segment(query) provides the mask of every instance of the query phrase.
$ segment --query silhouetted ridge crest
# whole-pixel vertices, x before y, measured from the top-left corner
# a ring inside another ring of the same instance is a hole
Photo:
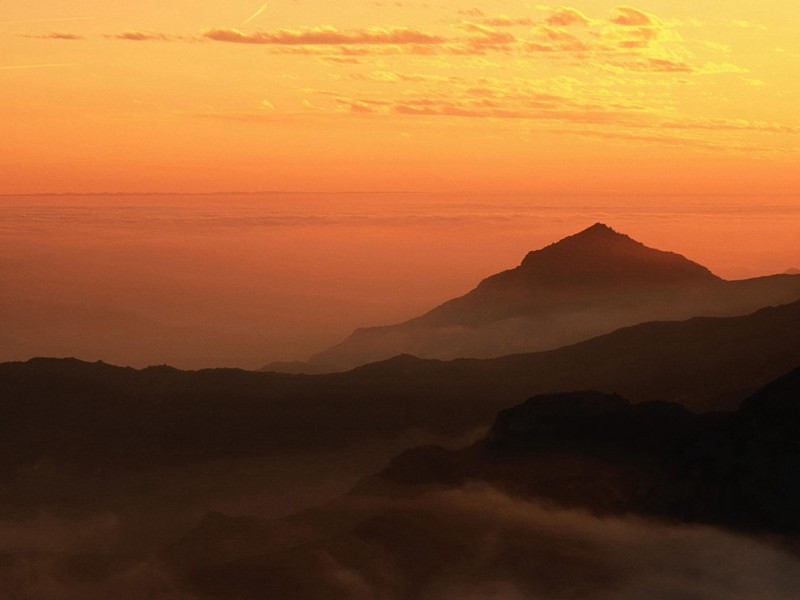
[[[518,274],[518,278],[533,279],[540,283],[562,283],[579,285],[587,283],[609,284],[618,283],[663,283],[694,281],[703,282],[719,280],[710,270],[676,253],[653,249],[601,223],[597,223],[591,227],[539,250],[529,252],[518,268],[500,275]]]
[[[545,451],[586,451],[601,452],[605,447],[633,455],[644,451],[652,451],[672,441],[675,436],[684,435],[689,431],[696,416],[681,405],[667,402],[650,402],[633,405],[619,395],[588,391],[537,396],[520,405],[499,412],[487,438],[487,449],[521,449]]]
[[[583,507],[598,513],[635,512],[676,518],[683,521],[713,523],[751,530],[765,530],[797,534],[800,530],[800,483],[795,476],[800,454],[800,369],[795,369],[749,397],[736,412],[694,413],[679,405],[666,402],[629,403],[622,396],[589,391],[535,396],[522,404],[501,411],[486,439],[458,451],[429,446],[411,449],[396,457],[381,473],[362,482],[355,492],[371,494],[436,486],[458,487],[468,482],[484,482],[523,497],[546,499],[562,506]]]

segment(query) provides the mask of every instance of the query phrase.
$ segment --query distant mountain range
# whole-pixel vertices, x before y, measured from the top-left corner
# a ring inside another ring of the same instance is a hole
[[[391,437],[412,430],[458,435],[489,424],[496,412],[533,395],[586,389],[619,394],[634,402],[674,401],[692,410],[731,410],[759,387],[800,364],[800,301],[744,316],[642,324],[557,350],[491,359],[463,359],[447,362],[401,356],[344,373],[310,376],[219,369],[189,372],[161,366],[138,370],[69,359],[42,359],[0,365],[0,472],[44,460],[75,465],[141,468],[219,458],[260,456],[293,450],[317,450]]]
[[[518,267],[489,277],[464,296],[451,300],[423,315],[398,325],[360,329],[341,343],[314,356],[307,363],[273,363],[264,370],[317,373],[340,371],[405,353],[424,358],[451,359],[464,357],[485,358],[552,349],[584,340],[635,324],[659,320],[679,320],[699,316],[730,316],[746,314],[765,306],[784,304],[800,298],[800,276],[794,273],[734,281],[724,280],[702,266],[674,253],[652,249],[600,223],[544,248],[529,253]]]

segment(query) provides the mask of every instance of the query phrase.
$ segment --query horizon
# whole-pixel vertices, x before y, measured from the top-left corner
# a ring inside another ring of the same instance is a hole
[[[491,196],[570,197],[624,197],[647,198],[672,197],[747,197],[751,198],[768,197],[799,196],[800,191],[770,192],[743,192],[739,193],[723,192],[693,193],[695,192],[653,193],[644,195],[640,192],[583,192],[572,190],[557,192],[544,192],[512,190],[508,191],[445,191],[388,189],[340,190],[282,189],[267,190],[263,190],[169,191],[46,191],[23,193],[0,193],[0,198],[64,196],[206,196],[271,195],[366,195],[370,194],[381,195],[445,195],[454,197],[471,196]]]
[[[125,195],[114,200],[102,194],[0,199],[0,248],[7,260],[0,267],[5,284],[0,294],[6,332],[16,331],[0,359],[18,359],[34,355],[72,356],[137,366],[168,363],[184,368],[223,366],[258,368],[271,362],[304,360],[362,327],[398,323],[417,316],[450,299],[466,293],[491,274],[516,267],[528,253],[601,222],[650,247],[680,254],[726,279],[742,279],[783,273],[800,265],[800,239],[796,236],[800,207],[792,195],[754,204],[748,197],[643,197],[574,196],[566,206],[556,198],[521,194],[259,194]],[[112,342],[114,332],[128,343]]]

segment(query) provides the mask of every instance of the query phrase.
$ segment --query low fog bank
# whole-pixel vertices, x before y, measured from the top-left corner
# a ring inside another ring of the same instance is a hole
[[[264,554],[265,546],[250,540],[256,555],[246,556],[241,531],[231,519],[228,530],[220,521],[206,527],[205,535],[192,538],[219,550],[218,565],[186,570],[192,588],[220,599],[281,597],[300,599],[325,598],[358,599],[417,599],[430,600],[473,599],[523,600],[567,598],[620,599],[662,598],[749,599],[754,597],[771,599],[794,598],[800,590],[800,562],[770,542],[708,527],[691,527],[630,518],[599,518],[586,513],[553,509],[537,504],[517,500],[489,488],[474,487],[404,499],[373,499],[353,498],[295,521],[297,539]],[[191,541],[179,544],[172,554],[191,555]]]
[[[178,466],[138,470],[105,468],[72,468],[43,461],[16,470],[0,472],[0,598],[33,600],[88,599],[189,599],[195,597],[186,593],[168,566],[159,557],[172,543],[191,532],[208,512],[220,511],[229,514],[250,514],[262,519],[279,519],[341,496],[366,474],[379,470],[390,458],[411,445],[435,442],[458,448],[486,432],[482,430],[464,437],[448,438],[412,433],[378,441],[364,442],[325,452],[285,453],[268,457],[220,460],[211,458]]]
[[[770,541],[704,527],[667,524],[635,518],[600,518],[581,512],[559,510],[511,498],[492,489],[474,487],[402,499],[350,497],[284,521],[225,517],[218,514],[204,518],[196,531],[143,557],[110,551],[106,541],[120,523],[106,514],[80,519],[43,517],[0,526],[0,586],[10,598],[33,600],[165,599],[169,600],[285,598],[289,599],[396,600],[544,600],[570,598],[638,600],[642,598],[765,599],[795,599],[800,589],[800,561]]]

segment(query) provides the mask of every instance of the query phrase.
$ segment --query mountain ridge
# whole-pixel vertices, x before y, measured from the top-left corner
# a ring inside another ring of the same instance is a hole
[[[752,394],[733,412],[693,413],[676,404],[660,402],[630,403],[619,395],[588,391],[536,396],[523,403],[499,412],[488,434],[475,444],[454,451],[434,446],[412,448],[394,458],[379,474],[365,478],[354,490],[355,494],[396,493],[397,489],[434,486],[456,487],[481,481],[516,495],[553,501],[560,506],[584,508],[602,514],[635,512],[686,521],[718,524],[738,528],[800,534],[800,489],[791,467],[800,459],[800,368],[795,368]]]
[[[44,460],[86,466],[101,464],[108,468],[137,469],[154,463],[181,464],[207,458],[210,447],[218,458],[273,455],[277,452],[329,449],[421,431],[432,436],[463,436],[487,424],[497,411],[534,395],[586,389],[619,394],[633,402],[671,401],[696,411],[731,410],[757,389],[800,363],[800,301],[738,317],[699,317],[687,321],[646,323],[555,350],[487,359],[428,360],[406,355],[360,367],[349,372],[320,375],[298,375],[223,369],[185,371],[160,366],[142,370],[72,360],[37,359],[24,363],[0,363],[0,472]]]
[[[521,581],[520,589],[531,590],[566,561],[575,563],[575,572],[556,578],[569,584],[565,592],[534,597],[575,597],[575,582],[593,572],[588,558],[599,554],[606,574],[608,557],[622,546],[622,570],[637,572],[630,564],[640,552],[625,547],[632,531],[620,536],[619,524],[629,518],[639,532],[666,544],[665,553],[655,561],[645,552],[645,561],[674,568],[674,562],[702,540],[696,537],[682,548],[678,542],[684,531],[730,535],[712,551],[715,566],[732,551],[736,538],[755,545],[763,535],[770,545],[796,551],[800,527],[800,486],[795,475],[800,453],[796,438],[800,429],[800,369],[794,370],[757,391],[734,413],[695,414],[675,404],[650,402],[633,405],[620,396],[589,391],[537,396],[499,413],[489,434],[476,443],[456,449],[422,445],[397,455],[377,474],[362,479],[347,495],[279,521],[210,513],[165,552],[166,561],[192,588],[225,599],[233,588],[241,598],[261,598],[266,589],[276,595],[311,599],[336,595],[339,581],[323,565],[345,566],[378,589],[395,591],[386,598],[463,597],[456,590],[446,595],[424,595],[417,589],[441,589],[441,575],[474,573],[491,581]],[[637,588],[632,595],[621,593],[620,579],[607,580],[608,590],[601,598],[690,597],[709,594],[691,578],[684,594],[674,585],[666,595]],[[609,526],[617,530],[608,543],[591,552],[586,549],[592,531]],[[593,524],[571,539],[564,534],[577,519]],[[741,597],[780,597],[759,584]],[[690,558],[683,572],[697,574],[699,561]],[[793,559],[783,568],[798,573]],[[656,589],[665,590],[664,579],[657,577]],[[597,597],[598,583],[591,582],[592,597]],[[718,597],[732,597],[730,585]],[[493,554],[501,566],[494,571]],[[488,597],[484,592],[465,597]],[[553,561],[541,558],[550,551]]]
[[[705,267],[677,253],[651,248],[599,222],[585,230],[527,254],[517,267],[486,277],[469,293],[450,300],[417,317],[395,325],[360,328],[342,342],[315,355],[305,364],[300,363],[267,365],[264,370],[318,373],[344,370],[404,353],[432,359],[489,358],[517,353],[547,350],[589,339],[629,325],[658,320],[680,320],[698,316],[731,316],[746,314],[763,307],[788,303],[800,298],[800,276],[785,274],[738,280],[723,280]]]

